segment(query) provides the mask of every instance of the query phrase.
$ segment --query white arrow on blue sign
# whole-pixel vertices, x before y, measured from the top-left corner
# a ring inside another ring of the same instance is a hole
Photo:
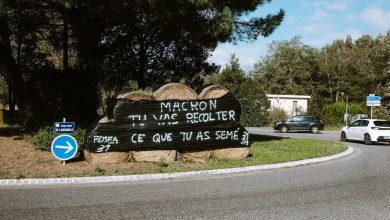
[[[381,100],[381,97],[380,96],[376,96],[372,94],[371,93],[368,97],[367,95],[367,100],[373,101],[377,101]]]
[[[64,135],[57,136],[53,141],[51,145],[51,151],[54,157],[58,159],[63,161],[71,159],[77,152],[78,146],[78,144],[75,138],[70,135],[68,135],[64,134]]]

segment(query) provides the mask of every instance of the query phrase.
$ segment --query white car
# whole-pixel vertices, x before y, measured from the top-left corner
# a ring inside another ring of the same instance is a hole
[[[351,125],[343,127],[341,131],[341,140],[344,141],[353,140],[362,141],[366,144],[372,144],[372,142],[390,142],[390,121],[375,119],[361,119],[353,122]]]

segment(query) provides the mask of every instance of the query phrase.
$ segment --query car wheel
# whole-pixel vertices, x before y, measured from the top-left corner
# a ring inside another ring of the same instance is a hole
[[[318,134],[319,132],[319,127],[317,126],[312,126],[311,129],[310,129],[313,134]]]
[[[345,142],[349,141],[348,140],[346,136],[346,133],[345,132],[341,132],[341,141]]]
[[[283,133],[287,133],[288,131],[288,127],[284,125],[280,127],[280,131]]]
[[[365,134],[364,137],[364,143],[367,145],[371,145],[372,143],[371,138],[369,134]]]

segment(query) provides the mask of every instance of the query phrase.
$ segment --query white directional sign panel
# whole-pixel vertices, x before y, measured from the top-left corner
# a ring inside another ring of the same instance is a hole
[[[371,107],[376,106],[381,106],[381,97],[379,96],[374,95],[376,94],[369,94],[371,95],[367,96],[367,106]]]

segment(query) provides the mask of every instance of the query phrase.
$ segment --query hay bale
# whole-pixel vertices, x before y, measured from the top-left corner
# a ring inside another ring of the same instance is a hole
[[[215,149],[213,152],[213,157],[217,158],[221,158],[238,160],[242,160],[246,158],[247,158],[250,153],[250,147],[241,147],[239,148],[231,148]]]
[[[183,84],[177,83],[171,83],[163,86],[153,93],[154,98],[157,100],[167,100],[171,99],[186,100],[198,99],[197,93],[191,88]],[[211,150],[191,150],[181,151],[181,150],[177,152],[177,158],[181,160],[186,161],[201,163],[205,163],[210,157],[212,152]]]
[[[129,158],[133,161],[158,162],[156,161],[164,160],[167,162],[171,162],[175,161],[176,157],[176,151],[174,150],[151,150],[147,151],[130,151],[129,154]],[[125,98],[133,101],[148,100],[153,100],[154,98],[152,94],[150,94],[142,92],[132,92],[118,96],[118,98]]]
[[[199,94],[199,98],[202,99],[210,99],[219,98],[227,94],[229,91],[228,89],[222,86],[218,85],[212,85],[203,89],[201,93]]]
[[[133,101],[148,100],[153,100],[153,98],[152,94],[149,94],[145,92],[129,92],[131,93],[122,94],[117,97],[119,99],[128,99]]]
[[[159,162],[157,161],[163,160],[166,162],[172,162],[176,160],[176,150],[155,150],[153,151],[132,151],[131,154],[131,160],[134,161],[154,162]]]
[[[104,117],[101,119],[100,119],[98,123],[100,124],[103,123],[107,123],[115,121],[112,119],[110,119],[106,116]]]
[[[250,153],[250,147],[242,147],[238,148],[230,148],[216,149],[212,152],[212,156],[216,158],[222,158],[231,159],[242,160],[246,158]],[[229,92],[229,90],[222,86],[218,85],[214,85],[207,87],[200,93],[199,98],[202,99],[208,99],[219,98],[223,96]]]
[[[87,162],[94,164],[114,164],[126,162],[130,161],[132,158],[132,152],[113,152],[97,153],[93,153],[88,151],[84,151],[84,157]],[[151,94],[136,92],[130,92],[130,93],[119,95],[118,98],[126,98],[134,101],[145,100],[145,99],[149,100],[153,99],[153,98]],[[111,122],[114,120],[107,118],[109,117],[104,117],[98,122],[101,123],[106,123]],[[165,156],[165,154],[162,155]]]
[[[92,164],[116,164],[126,162],[130,161],[129,160],[129,153],[125,152],[113,152],[97,153],[93,153],[86,150],[84,150],[84,157],[86,161]]]
[[[212,151],[210,150],[188,150],[186,151],[182,150],[178,152],[177,156],[178,160],[180,160],[188,162],[202,163],[206,163],[207,161],[211,156],[212,155]]]
[[[172,99],[185,100],[198,99],[198,95],[194,90],[187,86],[183,84],[177,83],[170,83],[161,87],[156,91],[153,94],[155,100],[159,100],[159,101]]]

